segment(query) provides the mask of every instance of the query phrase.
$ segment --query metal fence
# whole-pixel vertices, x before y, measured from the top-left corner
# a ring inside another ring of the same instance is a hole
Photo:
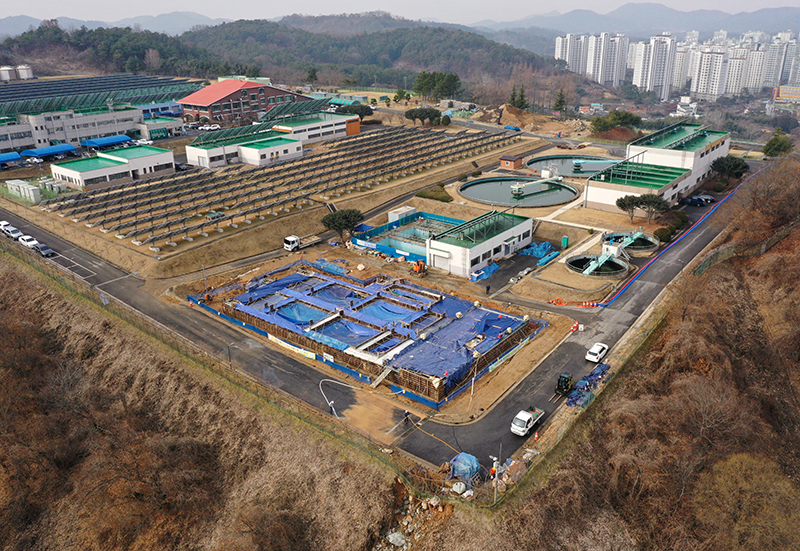
[[[708,269],[713,266],[723,262],[735,256],[758,256],[762,255],[768,251],[776,244],[790,233],[798,221],[795,221],[774,233],[769,237],[760,242],[748,243],[739,243],[724,245],[716,248],[708,253],[693,271],[694,276],[700,276]]]

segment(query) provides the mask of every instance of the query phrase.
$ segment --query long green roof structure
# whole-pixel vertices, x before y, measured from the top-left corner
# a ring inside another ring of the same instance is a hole
[[[591,176],[588,180],[635,187],[652,190],[658,190],[690,173],[691,169],[678,168],[634,162],[626,160],[605,169]]]
[[[709,130],[707,126],[696,124],[690,124],[682,121],[631,142],[630,146],[635,146],[649,148],[694,151],[702,150],[729,133]]]

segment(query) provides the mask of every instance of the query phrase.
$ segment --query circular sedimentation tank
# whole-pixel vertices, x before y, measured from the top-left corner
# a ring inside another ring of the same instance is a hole
[[[640,256],[649,254],[655,251],[660,245],[660,240],[652,234],[646,232],[636,231],[630,232],[611,232],[603,235],[603,244],[617,245],[622,243],[630,237],[634,240],[625,246],[625,251],[632,255]]]
[[[499,176],[483,178],[463,184],[459,189],[459,193],[472,200],[482,203],[501,206],[513,206],[536,207],[557,205],[571,201],[579,195],[576,188],[561,181],[555,181],[541,182],[542,178],[532,177]]]
[[[562,156],[549,156],[534,158],[526,162],[527,168],[541,173],[543,169],[555,170],[559,174],[580,178],[587,178],[620,161],[617,159],[611,159],[603,157],[580,155],[566,155]],[[593,161],[580,169],[575,168],[573,161]],[[595,163],[594,161],[604,161],[600,163]]]
[[[580,254],[567,259],[565,263],[568,268],[573,271],[589,277],[622,278],[626,276],[629,270],[629,264],[622,259],[611,257],[587,274],[582,274],[592,262],[598,260],[601,255],[593,254]]]

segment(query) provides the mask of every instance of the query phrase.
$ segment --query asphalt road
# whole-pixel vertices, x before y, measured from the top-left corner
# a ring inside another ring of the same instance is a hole
[[[484,416],[469,425],[442,425],[431,419],[422,423],[421,428],[425,431],[410,431],[395,444],[401,448],[434,464],[441,464],[452,459],[455,452],[445,444],[424,433],[431,433],[457,450],[471,453],[484,465],[489,465],[488,455],[498,455],[502,444],[502,453],[505,458],[518,449],[526,439],[510,433],[511,421],[517,412],[533,405],[543,409],[548,417],[560,403],[550,402],[558,376],[565,371],[573,372],[575,382],[591,371],[596,365],[584,359],[585,352],[596,342],[605,342],[612,349],[625,332],[665,287],[716,235],[716,230],[707,223],[698,227],[663,255],[647,270],[616,300],[607,307],[594,309],[570,308],[552,308],[579,320],[585,327],[584,332],[575,332]],[[697,220],[708,207],[692,208],[686,210],[692,220]]]
[[[557,405],[549,402],[558,375],[564,371],[572,371],[576,381],[595,367],[582,358],[593,342],[601,341],[613,346],[622,335],[658,294],[703,247],[712,240],[716,232],[706,223],[664,255],[632,284],[622,296],[607,307],[592,310],[563,308],[553,308],[585,323],[585,331],[571,336],[487,414],[472,424],[456,426],[438,424],[432,417],[422,424],[422,428],[448,443],[456,450],[470,452],[486,465],[489,454],[498,454],[501,443],[504,456],[508,456],[523,443],[524,439],[511,434],[509,428],[511,420],[518,411],[532,405],[540,406],[549,415]],[[281,389],[322,410],[327,409],[328,401],[333,399],[337,413],[355,403],[355,391],[343,386],[326,383],[324,374],[275,350],[266,347],[247,333],[224,323],[196,308],[190,308],[184,304],[170,305],[156,299],[142,289],[142,280],[67,242],[0,209],[0,219],[7,220],[24,232],[50,245],[57,254],[52,261],[82,277],[89,283],[190,339],[218,357],[225,358],[268,384]],[[419,431],[409,431],[395,443],[403,449],[434,464],[441,464],[454,456],[452,449]],[[386,414],[399,422],[402,418],[402,408],[398,406]],[[687,212],[695,220],[705,208],[688,207]],[[236,264],[254,260],[244,259]]]

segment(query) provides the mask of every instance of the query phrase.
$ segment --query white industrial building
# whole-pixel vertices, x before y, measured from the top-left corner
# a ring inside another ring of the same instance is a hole
[[[149,146],[137,146],[101,152],[93,157],[51,164],[52,175],[55,180],[66,183],[69,187],[82,190],[98,189],[112,185],[150,178],[175,172],[173,151]]]
[[[428,213],[417,213],[413,207],[402,207],[389,213],[389,223],[360,234],[352,240],[355,245],[412,261],[423,260],[429,266],[440,268],[460,277],[466,277],[485,268],[494,261],[509,257],[532,242],[533,219],[504,212],[494,211],[488,212],[468,221],[459,220]]]
[[[588,178],[584,193],[584,203],[586,207],[617,213],[616,201],[620,196],[656,193],[672,204],[694,192],[713,172],[711,165],[713,161],[728,154],[730,145],[730,133],[712,131],[703,126],[681,122],[639,139],[628,145],[626,160],[604,170]]]
[[[271,127],[268,131],[244,135],[236,135],[226,139],[223,134],[219,140],[209,139],[202,143],[194,143],[186,146],[187,163],[195,166],[214,168],[240,162],[258,166],[303,156],[304,144],[353,135],[360,133],[360,119],[358,115],[327,113],[316,113],[282,119]]]

